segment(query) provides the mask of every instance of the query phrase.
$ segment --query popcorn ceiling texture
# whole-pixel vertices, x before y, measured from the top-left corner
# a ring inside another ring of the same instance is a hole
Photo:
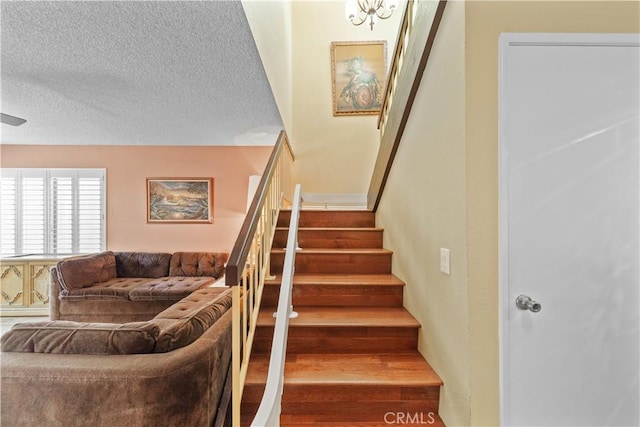
[[[1,3],[1,84],[2,112],[26,119],[27,123],[19,127],[1,125],[1,143],[6,144],[191,145],[268,145],[274,143],[282,122],[240,1],[128,1],[112,2],[77,1],[23,2]]]

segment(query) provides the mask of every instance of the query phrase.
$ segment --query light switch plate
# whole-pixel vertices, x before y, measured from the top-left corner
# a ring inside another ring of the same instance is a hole
[[[445,248],[440,248],[440,271],[445,274],[450,275],[450,250]]]

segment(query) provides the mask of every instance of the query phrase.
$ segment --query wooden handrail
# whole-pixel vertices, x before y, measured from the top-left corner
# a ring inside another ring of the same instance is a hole
[[[231,416],[233,425],[240,425],[240,407],[250,359],[265,282],[270,276],[270,256],[279,213],[281,208],[286,202],[293,190],[292,183],[293,153],[288,143],[285,131],[281,132],[275,145],[255,193],[235,244],[228,260],[225,273],[225,284],[232,288],[233,301],[232,312],[232,383]]]
[[[225,270],[225,284],[228,286],[237,286],[240,282],[241,278],[251,246],[261,212],[268,194],[268,184],[275,174],[279,158],[282,151],[285,147],[291,156],[292,160],[296,160],[287,138],[285,131],[281,131],[265,168],[253,199],[228,260]]]
[[[447,0],[440,0],[434,6],[433,2],[421,2],[413,0],[408,0],[397,43],[386,92],[378,123],[381,134],[381,141],[367,196],[367,206],[369,210],[376,211],[380,202],[391,168],[417,93],[445,8]]]

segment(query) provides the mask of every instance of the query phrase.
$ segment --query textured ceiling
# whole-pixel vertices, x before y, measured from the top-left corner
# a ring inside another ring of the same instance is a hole
[[[26,119],[27,123],[19,127],[0,124],[1,144],[43,144],[216,145],[271,145],[282,123],[240,1],[2,1],[1,5],[1,112]]]

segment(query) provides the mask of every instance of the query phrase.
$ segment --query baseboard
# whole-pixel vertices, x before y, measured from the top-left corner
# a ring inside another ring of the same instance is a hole
[[[332,209],[367,210],[367,197],[366,193],[312,193],[302,192],[303,209]]]

